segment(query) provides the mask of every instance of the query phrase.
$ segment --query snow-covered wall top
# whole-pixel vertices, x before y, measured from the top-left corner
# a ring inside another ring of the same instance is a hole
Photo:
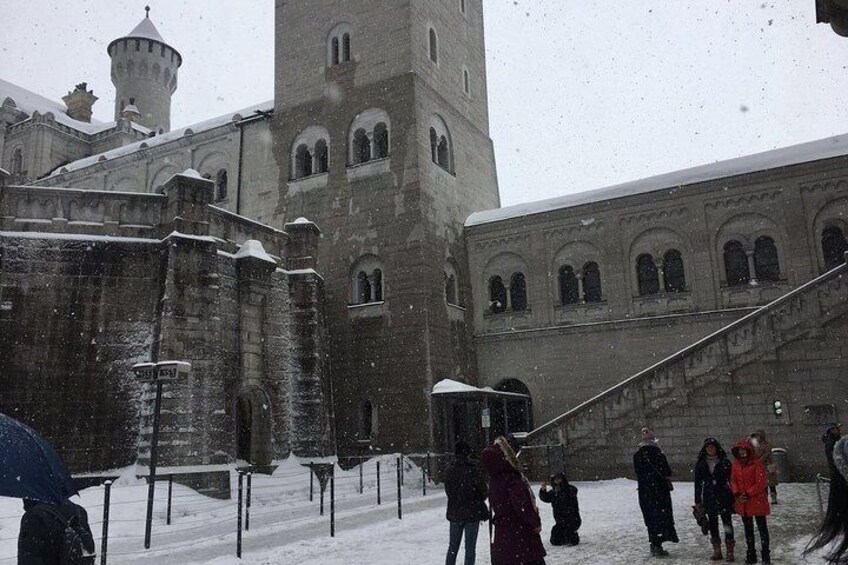
[[[712,163],[595,190],[566,195],[554,198],[474,213],[467,218],[465,225],[467,227],[562,209],[682,186],[744,174],[841,156],[848,155],[848,135],[840,135],[810,142],[719,162]]]

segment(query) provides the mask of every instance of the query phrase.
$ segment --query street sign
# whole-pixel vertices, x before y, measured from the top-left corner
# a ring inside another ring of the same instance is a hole
[[[483,428],[491,428],[490,413],[490,408],[483,408],[481,412],[481,423]]]
[[[144,381],[153,381],[155,378],[155,363],[138,363],[132,367],[132,369],[138,379]]]
[[[164,361],[156,364],[157,372],[157,380],[162,381],[167,381],[182,380],[188,377],[191,370],[191,364],[187,362],[175,361]]]

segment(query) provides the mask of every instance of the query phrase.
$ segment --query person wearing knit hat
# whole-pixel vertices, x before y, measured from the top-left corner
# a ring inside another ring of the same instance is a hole
[[[678,543],[673,514],[671,495],[673,487],[670,479],[672,472],[666,457],[660,448],[654,433],[650,428],[644,427],[641,431],[642,440],[633,458],[638,487],[639,503],[648,532],[651,556],[665,557],[669,554],[661,545],[666,542]]]
[[[710,534],[713,553],[710,559],[716,561],[723,559],[721,533],[719,529],[719,518],[723,527],[727,561],[735,561],[735,543],[732,516],[734,509],[734,499],[730,484],[732,464],[718,440],[710,436],[704,442],[694,467],[694,498],[696,515],[706,516],[706,533]]]

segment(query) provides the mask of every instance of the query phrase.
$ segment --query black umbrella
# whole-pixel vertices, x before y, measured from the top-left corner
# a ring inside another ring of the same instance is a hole
[[[68,470],[51,444],[31,428],[0,412],[0,496],[28,499],[59,505],[78,492]]]

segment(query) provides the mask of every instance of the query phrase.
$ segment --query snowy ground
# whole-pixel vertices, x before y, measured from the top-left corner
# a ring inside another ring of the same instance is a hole
[[[281,467],[273,477],[254,478],[250,532],[244,532],[243,560],[235,558],[236,502],[212,500],[175,485],[171,526],[165,525],[165,503],[156,503],[152,550],[144,551],[142,541],[146,486],[127,475],[112,490],[108,563],[120,564],[153,563],[157,565],[208,563],[214,565],[298,563],[328,565],[422,563],[442,563],[446,547],[447,523],[444,519],[445,494],[431,487],[426,497],[421,493],[420,469],[405,464],[403,520],[397,518],[396,460],[391,456],[381,459],[382,506],[376,506],[376,466],[373,460],[363,467],[363,494],[359,493],[359,469],[336,473],[336,538],[329,537],[329,500],[326,504],[327,516],[319,516],[318,497],[308,502],[309,474],[293,461]],[[635,482],[623,480],[578,483],[583,523],[580,546],[548,548],[548,565],[570,563],[601,564],[652,563],[636,497]],[[818,522],[817,495],[813,484],[781,485],[781,504],[775,507],[771,520],[774,563],[801,563],[800,552]],[[700,534],[691,516],[692,483],[678,483],[673,494],[680,544],[667,546],[673,557],[662,561],[676,564],[707,563],[709,540]],[[21,510],[19,501],[0,498],[0,565],[15,564],[15,543]],[[98,487],[84,490],[80,499],[89,512],[99,548],[104,489]],[[478,564],[489,565],[487,528],[481,528],[478,550]],[[545,534],[553,523],[549,505],[542,505]],[[157,501],[166,499],[166,484],[157,486]],[[741,522],[736,518],[737,536],[742,537]]]

